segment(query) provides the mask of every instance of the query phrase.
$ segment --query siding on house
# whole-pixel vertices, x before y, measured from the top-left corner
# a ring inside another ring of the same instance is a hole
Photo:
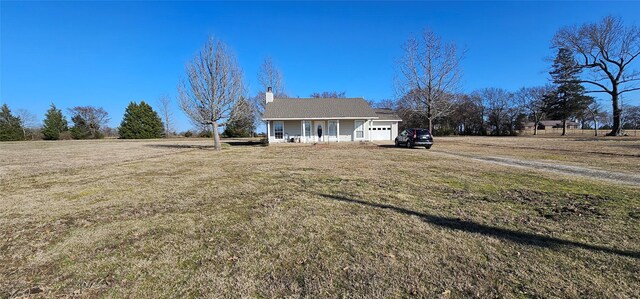
[[[296,138],[300,137],[301,142],[318,142],[317,135],[317,129],[316,122],[320,121],[324,123],[323,138],[322,142],[328,142],[328,121],[332,119],[325,120],[315,120],[311,121],[312,128],[311,133],[313,138],[302,139],[303,132],[302,121],[298,120],[268,121],[270,129],[269,136],[269,143],[289,142],[285,139],[288,135],[289,140],[292,138]],[[356,120],[338,120],[339,124],[339,128],[338,133],[339,137],[338,142],[362,141],[369,140],[369,136],[371,133],[369,131],[370,121],[363,118],[364,138],[360,139],[355,139],[355,124]],[[283,122],[283,139],[275,139],[275,122]],[[336,138],[332,138],[331,141],[336,142]]]

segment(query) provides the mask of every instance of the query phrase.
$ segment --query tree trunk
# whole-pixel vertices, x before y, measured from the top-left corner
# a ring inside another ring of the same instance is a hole
[[[534,123],[534,134],[532,135],[537,135],[538,127],[539,120],[536,119]]]
[[[563,119],[562,122],[562,134],[560,135],[565,136],[566,136],[566,119]]]
[[[214,122],[213,125],[213,133],[214,143],[216,151],[220,151],[221,149],[220,137],[218,131],[218,126],[217,122]]]
[[[594,121],[595,125],[595,136],[598,136],[598,124],[597,120]]]
[[[432,121],[431,117],[428,117],[428,125],[429,131],[432,135],[433,133]]]
[[[620,136],[621,134],[621,111],[619,107],[617,89],[614,85],[612,92],[612,96],[613,118],[613,126],[611,132],[608,133],[607,136]]]

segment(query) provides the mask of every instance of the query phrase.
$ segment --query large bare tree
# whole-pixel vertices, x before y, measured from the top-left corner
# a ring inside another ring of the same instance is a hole
[[[606,16],[598,22],[584,24],[580,26],[572,26],[561,28],[555,35],[552,41],[552,45],[557,48],[566,48],[572,50],[575,54],[580,67],[591,70],[590,75],[579,82],[588,84],[594,88],[588,92],[605,93],[611,96],[613,112],[613,123],[612,130],[607,135],[616,136],[621,134],[621,109],[619,101],[622,94],[640,89],[637,84],[640,79],[640,73],[631,69],[631,64],[640,54],[640,28],[636,26],[625,26],[621,19],[613,16]]]
[[[451,112],[453,105],[452,98],[458,88],[461,76],[461,69],[460,64],[463,54],[457,47],[455,43],[445,43],[433,32],[427,29],[418,37],[411,37],[404,43],[402,48],[404,53],[399,62],[399,74],[395,83],[399,96],[412,95],[408,98],[412,101],[411,108],[417,111],[425,116],[430,130],[433,130],[433,121],[438,118],[446,116]]]
[[[544,119],[545,115],[545,97],[553,91],[553,86],[549,85],[544,86],[528,87],[524,87],[519,90],[515,93],[516,100],[517,100],[519,105],[525,110],[529,117],[533,120],[534,124],[534,135],[537,135],[537,130],[540,122]]]
[[[171,108],[171,98],[166,94],[160,96],[157,103],[158,107],[159,115],[162,118],[164,125],[165,138],[169,138],[173,129],[173,112]]]
[[[178,88],[180,103],[180,107],[195,125],[212,127],[215,146],[216,150],[221,150],[220,136],[218,130],[220,126],[225,126],[232,116],[231,112],[235,104],[245,93],[242,71],[238,65],[236,57],[225,43],[213,37],[209,37],[204,46],[186,66],[186,78],[179,83]]]

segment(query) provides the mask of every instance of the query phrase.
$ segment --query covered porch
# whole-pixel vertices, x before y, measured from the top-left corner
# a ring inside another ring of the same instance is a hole
[[[269,143],[285,143],[289,142],[302,143],[331,142],[370,141],[371,141],[371,135],[368,129],[371,125],[371,119],[285,119],[281,120],[267,120],[267,134]]]

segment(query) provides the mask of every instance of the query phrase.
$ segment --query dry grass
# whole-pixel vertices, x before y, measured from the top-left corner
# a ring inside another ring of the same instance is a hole
[[[409,150],[354,144],[326,146],[233,146],[221,152],[212,151],[209,140],[188,140],[158,141],[25,142],[0,144],[0,297],[22,296],[32,290],[37,296],[122,297],[405,297],[409,296],[500,297],[640,297],[640,187],[610,185],[598,181],[450,158],[422,149]],[[438,139],[435,149],[467,151],[475,144],[492,143],[529,147],[561,146],[582,155],[582,147],[555,139],[542,145],[529,139]],[[595,141],[605,147],[589,151],[614,152],[619,140]],[[504,154],[536,157],[535,150],[505,149]],[[490,152],[495,156],[502,148],[496,145]],[[617,164],[615,156],[600,155]]]

